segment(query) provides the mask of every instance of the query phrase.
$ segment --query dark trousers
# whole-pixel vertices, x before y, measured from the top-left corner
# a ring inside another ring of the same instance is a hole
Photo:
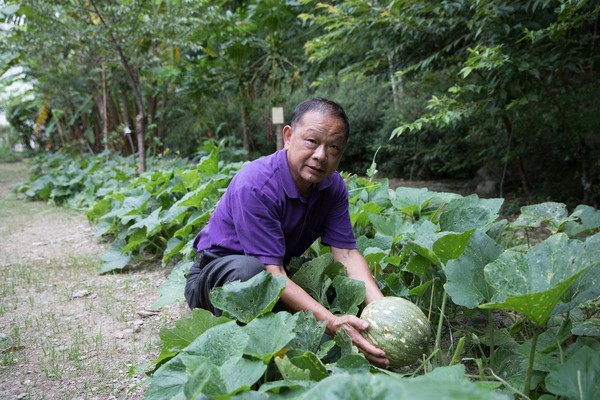
[[[209,294],[212,289],[223,286],[225,283],[238,280],[242,281],[246,281],[261,272],[265,270],[264,264],[254,257],[242,255],[230,255],[221,257],[207,251],[200,253],[197,260],[193,265],[188,272],[184,295],[190,308],[202,308],[210,311],[217,316],[221,314],[220,310],[214,308],[210,301]]]

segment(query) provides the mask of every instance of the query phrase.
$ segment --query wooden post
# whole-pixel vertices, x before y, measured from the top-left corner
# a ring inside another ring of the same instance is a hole
[[[276,149],[279,150],[283,149],[284,145],[283,140],[283,130],[284,118],[283,107],[272,107],[272,122],[275,126],[276,134]]]

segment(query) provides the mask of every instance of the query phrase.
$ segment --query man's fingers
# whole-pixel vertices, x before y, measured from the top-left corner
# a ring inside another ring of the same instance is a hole
[[[368,328],[369,324],[365,321],[355,316],[350,315],[346,315],[339,318],[337,322],[338,329],[343,327],[356,347],[361,351],[370,362],[378,366],[383,367],[388,365],[389,361],[386,357],[385,352],[372,344],[367,340],[365,338],[362,333]]]

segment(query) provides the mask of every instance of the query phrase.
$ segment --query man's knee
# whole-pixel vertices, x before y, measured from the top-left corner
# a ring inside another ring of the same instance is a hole
[[[251,256],[239,255],[225,256],[230,259],[228,264],[236,267],[230,272],[232,272],[228,279],[228,280],[233,281],[238,280],[242,281],[246,281],[250,279],[261,272],[265,270],[265,265],[256,258]]]

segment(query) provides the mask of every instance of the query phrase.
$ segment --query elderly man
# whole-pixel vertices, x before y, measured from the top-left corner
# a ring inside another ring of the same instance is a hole
[[[343,327],[354,343],[372,363],[384,366],[388,363],[385,353],[365,340],[361,332],[368,328],[368,323],[352,315],[335,316],[288,277],[285,268],[291,257],[300,255],[319,237],[324,245],[330,246],[333,257],[345,266],[349,277],[365,283],[367,304],[383,296],[372,275],[365,259],[357,250],[348,210],[348,193],[343,179],[336,171],[349,137],[349,123],[343,108],[335,102],[321,98],[314,98],[299,104],[295,109],[290,124],[283,128],[284,149],[247,164],[235,176],[208,223],[197,236],[193,245],[201,256],[188,273],[185,296],[191,308],[202,308],[218,313],[210,303],[209,294],[212,289],[234,280],[245,281],[264,270],[286,277],[286,285],[279,302],[290,311],[310,310],[318,320],[325,321],[327,332],[333,335]]]

